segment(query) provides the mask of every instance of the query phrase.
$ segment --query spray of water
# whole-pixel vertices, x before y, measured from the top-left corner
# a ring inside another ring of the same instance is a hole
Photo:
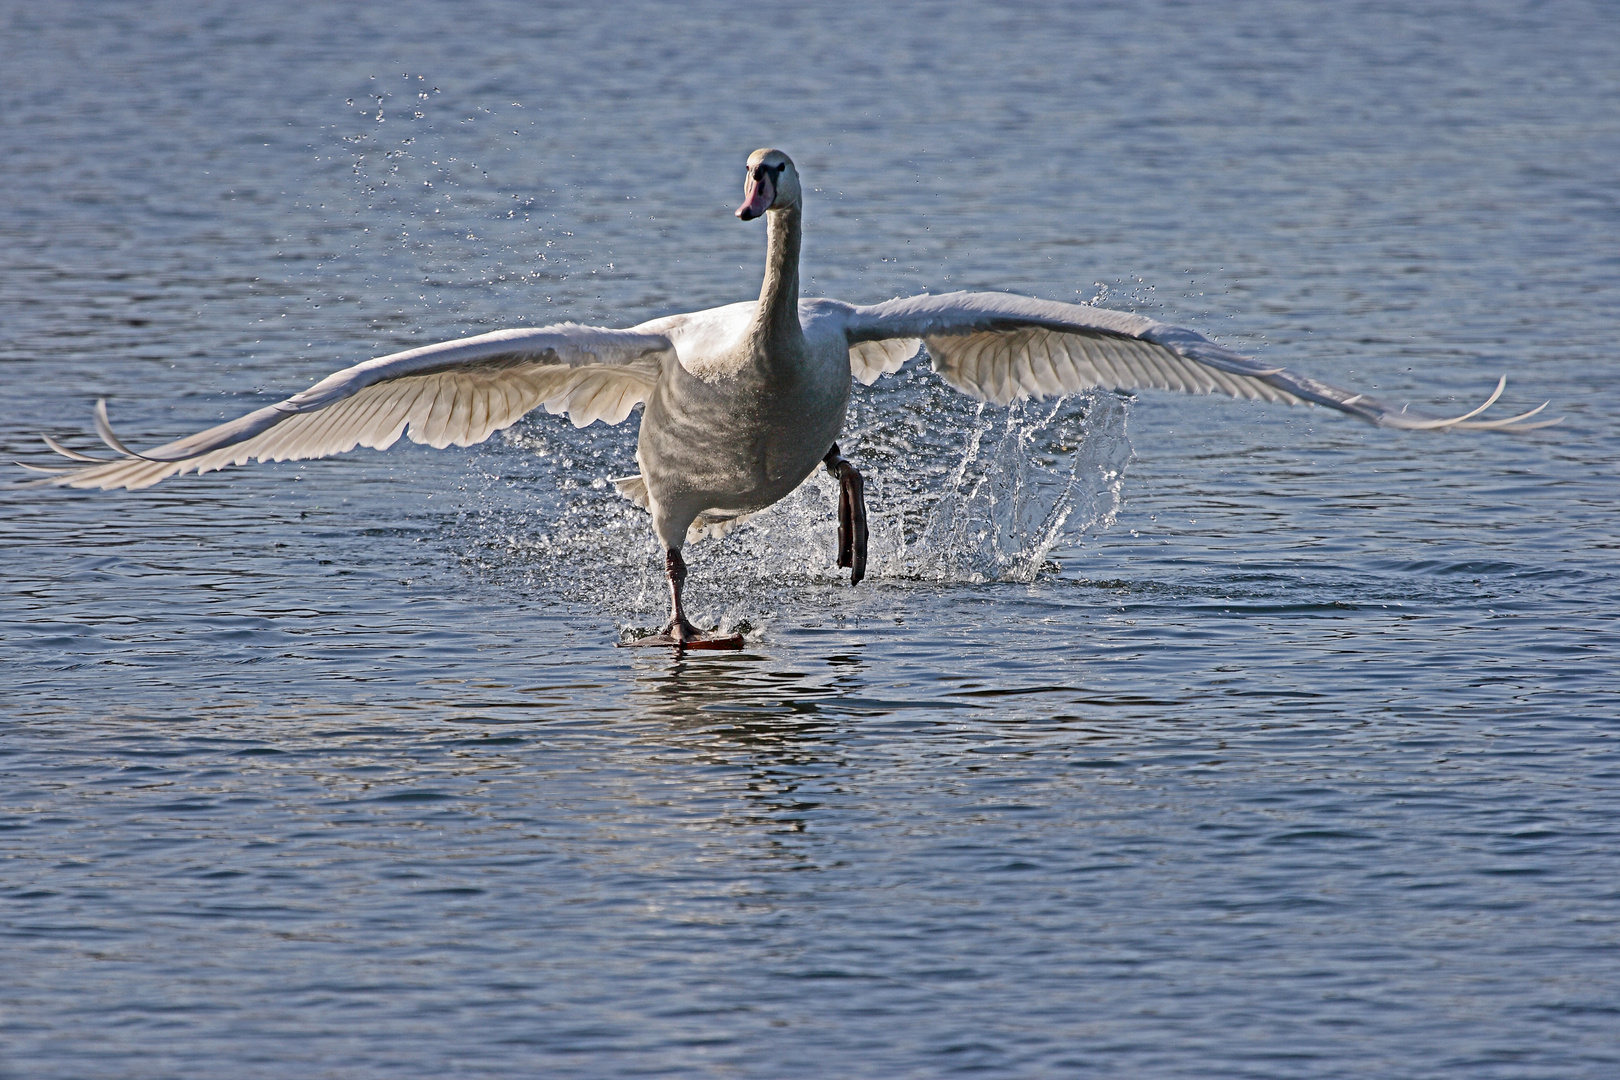
[[[1131,455],[1125,401],[1103,392],[1001,408],[971,402],[922,372],[898,376],[898,387],[857,394],[841,447],[865,471],[871,532],[868,580],[876,588],[917,583],[1029,582],[1056,568],[1047,557],[1111,523],[1120,505],[1122,472]],[[505,585],[591,606],[636,625],[659,622],[667,606],[662,557],[643,512],[618,497],[605,478],[633,471],[634,424],[580,431],[545,416],[512,430],[490,450],[490,470],[469,488],[457,541],[468,564]],[[848,602],[847,573],[835,567],[837,485],[820,469],[793,494],[724,537],[689,544],[689,607],[707,625],[768,618],[781,606],[833,606]]]

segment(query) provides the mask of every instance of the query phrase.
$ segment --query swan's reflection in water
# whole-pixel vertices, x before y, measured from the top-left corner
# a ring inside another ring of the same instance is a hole
[[[865,661],[852,649],[816,660],[792,662],[764,654],[743,652],[726,656],[683,656],[638,666],[631,698],[643,716],[666,720],[681,728],[742,721],[746,718],[793,717],[806,722],[837,708],[839,700],[854,694],[864,686]],[[825,670],[813,670],[818,662]]]
[[[821,657],[784,657],[755,653],[715,656],[638,659],[629,699],[641,719],[658,721],[648,740],[685,749],[679,775],[669,776],[689,800],[712,801],[709,825],[766,832],[752,856],[788,861],[792,868],[812,869],[819,862],[803,842],[790,836],[807,832],[813,819],[832,802],[846,802],[859,780],[847,722],[852,712],[865,712],[846,703],[865,689],[865,661],[852,649]]]

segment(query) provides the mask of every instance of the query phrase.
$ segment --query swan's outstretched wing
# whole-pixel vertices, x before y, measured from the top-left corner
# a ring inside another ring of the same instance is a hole
[[[865,384],[900,368],[924,343],[941,378],[966,394],[1001,404],[1033,397],[1050,397],[1095,387],[1119,390],[1154,388],[1201,394],[1217,393],[1289,403],[1314,402],[1383,426],[1407,429],[1496,429],[1522,431],[1558,421],[1528,421],[1545,406],[1513,417],[1489,421],[1472,419],[1496,401],[1506,383],[1503,379],[1485,404],[1457,418],[1424,416],[1258,361],[1211,342],[1198,333],[1128,313],[1006,294],[964,292],[903,298],[849,310],[847,326],[853,375]]]
[[[364,446],[386,449],[404,434],[416,442],[439,448],[477,444],[541,404],[551,413],[567,413],[580,428],[598,419],[617,424],[651,391],[665,359],[674,357],[671,341],[661,334],[561,324],[544,328],[508,330],[418,348],[370,360],[338,372],[290,398],[202,432],[144,452],[131,451],[112,433],[103,402],[97,402],[96,421],[103,440],[122,456],[105,460],[70,451],[46,436],[48,446],[79,464],[54,471],[32,483],[85,488],[145,488],[171,476],[193,471],[200,473],[250,461],[304,459],[328,456]]]

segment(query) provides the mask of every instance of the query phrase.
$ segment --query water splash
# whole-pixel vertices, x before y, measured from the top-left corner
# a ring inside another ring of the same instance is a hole
[[[922,371],[900,375],[890,390],[857,393],[841,447],[865,471],[871,532],[868,580],[875,583],[1029,581],[1054,568],[1048,555],[1111,523],[1120,506],[1122,472],[1131,455],[1125,402],[1106,391],[1000,409],[965,399]],[[459,548],[466,564],[504,585],[655,622],[667,605],[662,552],[648,530],[646,514],[615,495],[605,478],[634,470],[634,425],[579,430],[545,417],[510,430],[490,451],[492,469],[468,486],[469,502],[459,515]],[[725,537],[688,545],[690,605],[695,615],[721,624],[768,615],[773,606],[847,603],[847,573],[835,565],[837,487],[820,469],[794,493]]]
[[[973,428],[951,480],[931,510],[920,539],[911,552],[916,576],[952,581],[1033,580],[1047,565],[1047,555],[1056,547],[1077,543],[1087,531],[1110,524],[1119,508],[1122,471],[1130,456],[1123,403],[1111,394],[1097,393],[1078,399],[1061,399],[1054,403],[1018,404],[1001,411],[980,405]]]

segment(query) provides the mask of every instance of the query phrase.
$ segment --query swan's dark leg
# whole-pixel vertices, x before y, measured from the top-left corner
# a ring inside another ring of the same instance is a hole
[[[868,530],[864,496],[864,479],[852,464],[842,457],[836,442],[824,458],[828,470],[840,480],[838,547],[838,566],[852,568],[851,585],[857,584],[865,575],[867,558]]]
[[[663,633],[679,642],[685,642],[698,636],[698,630],[688,622],[685,616],[682,601],[682,594],[687,572],[683,558],[678,550],[671,548],[666,552],[666,575],[669,581],[672,600],[672,616]]]

